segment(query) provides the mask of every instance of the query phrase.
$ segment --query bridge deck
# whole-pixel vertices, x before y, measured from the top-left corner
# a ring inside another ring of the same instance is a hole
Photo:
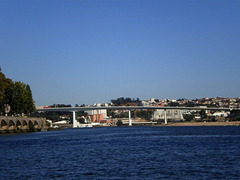
[[[225,111],[236,110],[240,110],[240,108],[236,108],[232,109],[231,108],[227,108],[203,107],[163,107],[147,106],[149,107],[143,106],[112,106],[110,107],[73,107],[55,108],[49,108],[37,109],[37,111],[68,111],[70,112],[75,111],[79,111],[96,110],[106,109],[109,110],[147,110],[164,109],[171,109],[188,110],[208,110]]]

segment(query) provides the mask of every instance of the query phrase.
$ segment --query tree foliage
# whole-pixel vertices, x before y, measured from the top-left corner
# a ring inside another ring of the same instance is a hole
[[[0,71],[0,111],[3,112],[4,112],[4,106],[5,92],[8,87],[11,82],[12,84],[12,81],[11,80],[6,78],[5,75],[1,72],[1,68]]]
[[[49,107],[54,108],[59,107],[57,108],[62,107],[72,107],[71,104],[65,105],[67,104],[52,104],[54,105],[50,105]]]
[[[4,74],[0,71],[0,110],[3,114],[4,112],[4,105],[8,104],[11,107],[10,114],[19,114],[23,113],[27,114],[33,112],[35,109],[34,100],[33,102],[32,93],[29,85],[22,82],[18,81],[15,82],[10,79],[6,78]]]
[[[128,97],[128,98],[121,97],[116,99],[111,100],[112,103],[117,106],[125,105],[131,103],[135,103],[139,104],[140,102],[139,98],[135,99],[137,100],[133,99],[132,99]]]
[[[123,124],[124,123],[120,120],[118,120],[116,124],[118,126],[122,126]]]
[[[180,105],[178,102],[172,102],[168,103],[169,106],[176,107]]]
[[[194,120],[194,115],[192,114],[184,114],[183,116],[185,120],[186,121],[190,121]]]
[[[150,120],[153,112],[152,110],[141,110],[136,112],[137,117],[142,118],[140,119]]]
[[[89,113],[82,111],[78,111],[77,114],[78,117],[84,116],[85,118],[88,114]]]
[[[240,110],[233,110],[230,112],[229,119],[231,121],[240,121]]]
[[[206,119],[207,118],[207,114],[206,114],[205,110],[201,110],[200,113],[201,119]]]
[[[36,130],[33,123],[31,122],[33,121],[29,121],[29,131],[31,132],[35,132]]]
[[[84,118],[80,118],[76,120],[81,124],[85,124],[85,119]]]

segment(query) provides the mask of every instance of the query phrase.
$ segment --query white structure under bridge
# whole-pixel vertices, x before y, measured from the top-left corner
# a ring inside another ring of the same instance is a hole
[[[167,120],[180,121],[184,120],[182,110],[176,109],[167,109],[166,112],[166,118]],[[153,112],[151,120],[165,120],[165,110],[163,109],[157,109]]]

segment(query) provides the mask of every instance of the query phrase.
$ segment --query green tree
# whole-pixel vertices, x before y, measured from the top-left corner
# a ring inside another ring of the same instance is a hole
[[[78,111],[77,114],[78,117],[84,116],[85,117],[89,114],[83,111]]]
[[[181,105],[177,102],[171,102],[167,104],[170,106],[175,107]]]
[[[201,119],[206,119],[207,118],[207,114],[206,114],[205,110],[201,110],[200,113]]]
[[[140,101],[138,97],[135,101],[135,99],[128,98],[130,97],[125,98],[123,97],[119,97],[121,98],[117,98],[116,100],[114,99],[110,101],[116,106],[127,105],[129,103],[138,103],[136,104],[140,103]]]
[[[7,87],[5,90],[4,104],[9,104],[11,107],[11,114],[30,113],[34,111],[35,109],[34,102],[32,97],[32,93],[29,85],[27,85],[22,82],[16,81],[18,82],[9,82]]]
[[[29,122],[29,131],[31,132],[35,132],[36,130],[33,123],[30,121]]]
[[[12,81],[12,80],[5,77],[5,76],[1,71],[1,66],[0,69],[0,111],[3,112],[4,112],[4,104],[6,104],[6,102],[4,102],[5,98],[5,93],[6,89]]]
[[[147,120],[150,120],[152,115],[152,110],[140,110],[136,112],[137,117]]]
[[[25,84],[19,81],[15,81],[17,82],[14,82],[13,87],[13,93],[12,97],[13,99],[12,108],[11,108],[14,113],[18,114],[23,113],[25,108],[24,106],[25,104],[24,105],[25,96],[24,92],[25,88]]]
[[[116,124],[118,126],[122,126],[123,124],[124,123],[120,120],[118,120]]]
[[[76,120],[81,124],[85,124],[85,119],[84,118],[80,118]]]
[[[35,107],[33,98],[32,97],[32,93],[29,85],[27,83],[24,93],[24,105],[25,103],[24,109],[24,113],[31,113],[31,112],[35,111]]]
[[[194,115],[192,114],[187,114],[183,115],[183,116],[186,122],[187,121],[192,121],[194,119]]]
[[[35,109],[34,100],[33,102],[32,93],[29,85],[27,85],[22,82],[18,81],[14,82],[10,79],[6,78],[4,74],[1,71],[1,67],[0,69],[0,111],[3,112],[4,112],[4,105],[6,104],[10,105],[11,109],[10,114],[30,113],[34,111]]]
[[[229,120],[232,121],[239,121],[240,119],[240,110],[232,110],[231,112],[230,110]]]

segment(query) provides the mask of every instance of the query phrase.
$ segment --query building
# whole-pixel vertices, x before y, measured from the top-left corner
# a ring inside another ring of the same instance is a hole
[[[97,110],[88,110],[83,112],[85,112],[89,115],[97,115],[102,114],[103,115],[103,119],[107,119],[108,118],[107,115],[107,110],[105,109],[101,109]]]
[[[219,112],[215,112],[211,115],[217,117],[215,116],[225,117],[229,117],[227,116],[231,113],[230,112],[226,112],[223,111]]]
[[[101,109],[97,110],[88,110],[84,112],[88,113],[88,117],[90,118],[90,122],[95,123],[99,123],[103,122],[103,120],[108,118],[107,115],[107,110],[105,109]]]
[[[167,108],[166,113],[167,120],[180,121],[184,120],[182,112],[182,110],[174,109],[168,109]],[[153,114],[151,119],[154,120],[164,120],[165,118],[165,113],[164,111],[166,110],[162,109],[158,109],[156,110],[155,110]]]
[[[95,114],[91,115],[88,115],[87,118],[90,118],[90,122],[95,123],[100,123],[104,120],[103,115],[104,114]]]

